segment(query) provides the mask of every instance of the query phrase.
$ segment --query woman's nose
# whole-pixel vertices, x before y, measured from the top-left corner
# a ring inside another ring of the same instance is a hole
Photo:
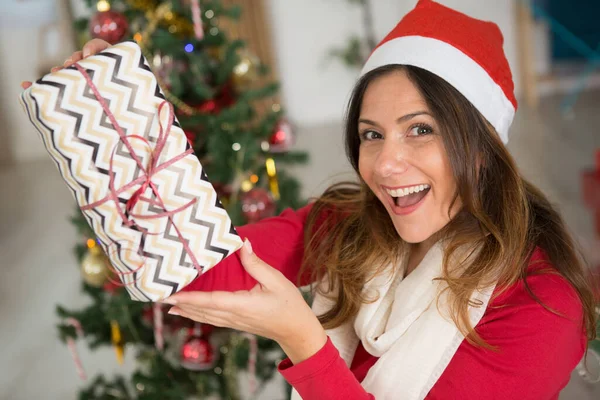
[[[375,170],[382,177],[386,177],[397,174],[402,174],[408,169],[407,156],[408,156],[406,147],[400,143],[396,143],[391,141],[385,141],[376,161]]]

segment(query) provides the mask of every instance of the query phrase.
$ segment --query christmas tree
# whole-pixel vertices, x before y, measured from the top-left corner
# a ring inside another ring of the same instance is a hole
[[[236,227],[274,215],[287,207],[296,208],[302,206],[298,182],[278,168],[283,164],[305,162],[306,154],[290,151],[292,133],[279,104],[272,100],[278,89],[275,83],[260,84],[260,77],[268,72],[241,40],[230,40],[220,21],[237,19],[242,11],[237,7],[227,7],[219,1],[177,0],[86,0],[91,16],[75,21],[80,44],[95,36],[112,44],[127,40],[135,40],[141,48],[168,100],[174,105],[179,122]],[[258,394],[262,383],[268,382],[276,371],[276,364],[283,354],[275,342],[232,331],[198,324],[166,313],[162,305],[132,301],[119,281],[82,214],[78,211],[72,220],[82,238],[76,246],[76,254],[81,265],[82,289],[91,299],[91,305],[79,310],[58,306],[60,338],[69,345],[80,374],[84,378],[85,372],[75,350],[75,340],[81,336],[92,349],[102,346],[113,346],[121,363],[125,352],[135,351],[138,368],[131,377],[108,378],[101,376],[91,378],[79,395],[81,399],[241,399],[238,372],[246,368],[250,377],[249,391]]]

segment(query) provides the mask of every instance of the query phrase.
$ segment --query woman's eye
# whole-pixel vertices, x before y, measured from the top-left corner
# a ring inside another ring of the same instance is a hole
[[[424,124],[420,124],[412,127],[410,131],[410,135],[408,136],[424,136],[433,133],[433,130],[431,126]]]
[[[382,138],[382,135],[375,131],[369,130],[361,133],[360,138],[361,136],[361,141],[366,141],[378,139]]]

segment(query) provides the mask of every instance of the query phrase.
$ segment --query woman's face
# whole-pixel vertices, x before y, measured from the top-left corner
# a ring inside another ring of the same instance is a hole
[[[370,83],[364,95],[360,111],[358,130],[361,142],[359,152],[359,172],[365,182],[386,208],[400,237],[408,243],[422,243],[441,230],[460,209],[460,201],[456,201],[453,209],[449,216],[449,209],[456,190],[456,186],[449,161],[443,143],[439,126],[433,117],[423,97],[404,71],[398,71],[381,76]]]

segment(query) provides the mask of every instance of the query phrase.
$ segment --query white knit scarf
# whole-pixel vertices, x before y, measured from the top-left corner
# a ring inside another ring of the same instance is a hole
[[[387,269],[389,273],[375,277],[364,286],[369,295],[379,293],[378,301],[362,305],[353,323],[349,322],[326,332],[348,366],[350,366],[360,340],[368,353],[379,358],[361,383],[366,391],[374,395],[377,400],[423,400],[449,363],[464,338],[449,316],[446,294],[438,295],[446,284],[434,279],[442,275],[443,251],[442,245],[438,243],[431,248],[417,268],[403,279],[403,270],[393,275],[391,267]],[[474,293],[471,299],[482,305],[469,308],[470,321],[473,327],[478,324],[485,311],[494,288],[490,287]],[[313,310],[318,316],[331,308],[331,301],[317,293],[313,302]],[[291,400],[301,400],[300,395],[294,389]]]

